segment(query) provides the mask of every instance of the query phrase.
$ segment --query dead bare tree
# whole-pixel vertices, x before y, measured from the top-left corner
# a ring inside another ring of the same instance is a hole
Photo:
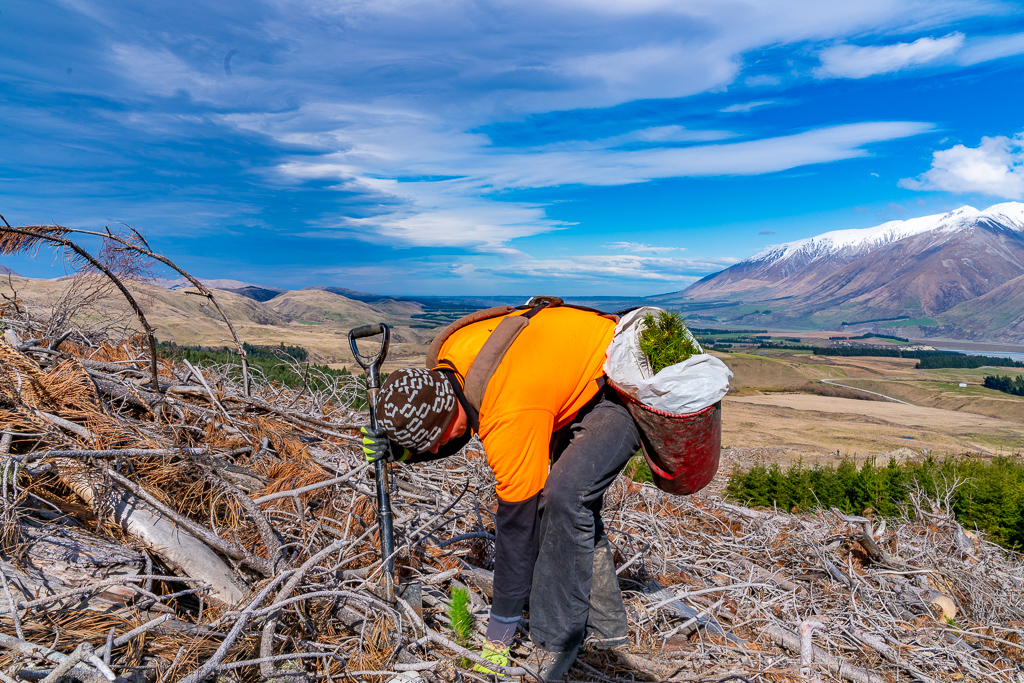
[[[144,330],[150,351],[150,368],[152,375],[152,385],[155,393],[160,393],[157,363],[157,355],[154,331],[135,298],[113,270],[76,243],[64,236],[72,230],[58,226],[36,226],[12,227],[0,216],[4,223],[4,227],[0,228],[0,253],[7,255],[23,253],[32,249],[44,242],[62,247],[71,251],[77,256],[78,264],[85,270],[91,268],[107,277],[125,298]]]
[[[125,249],[133,251],[159,262],[176,271],[196,288],[201,296],[205,297],[214,307],[228,328],[240,358],[243,377],[243,389],[246,396],[251,395],[251,385],[246,351],[233,325],[210,289],[205,286],[202,282],[180,267],[168,258],[152,250],[146,239],[136,229],[126,225],[131,236],[123,236],[116,233],[107,228],[105,232],[101,232],[70,228],[61,228],[68,233],[80,234],[98,237],[118,243]],[[28,226],[24,229],[43,228],[47,226]]]

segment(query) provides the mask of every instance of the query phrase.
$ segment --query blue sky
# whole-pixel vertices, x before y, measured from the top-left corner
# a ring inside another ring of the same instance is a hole
[[[121,222],[135,226],[161,251],[200,277],[227,278],[291,288],[320,284],[391,294],[493,294],[640,295],[674,291],[771,245],[828,231],[1024,198],[1024,8],[1019,2],[754,0],[609,0],[354,2],[319,0],[178,1],[0,0],[0,142],[0,211],[12,224],[53,223],[92,229]],[[23,275],[53,276],[52,258],[2,260]]]

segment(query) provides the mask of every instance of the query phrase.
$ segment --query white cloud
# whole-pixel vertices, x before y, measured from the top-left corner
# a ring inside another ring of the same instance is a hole
[[[770,100],[768,101],[759,101],[735,104],[719,110],[723,113],[743,113],[748,112],[756,108],[772,104],[775,102]]]
[[[735,137],[736,134],[728,131],[691,129],[676,125],[669,125],[635,130],[620,135],[603,138],[592,141],[566,141],[545,146],[544,149],[552,150],[561,149],[572,149],[577,150],[586,148],[597,149],[607,149],[632,144],[642,144],[653,145],[686,142],[704,142],[720,140]]]
[[[513,278],[550,279],[560,280],[569,279],[579,282],[652,281],[677,284],[681,287],[696,281],[700,276],[693,273],[704,274],[721,270],[739,261],[734,258],[690,259],[631,255],[585,255],[570,258],[558,259],[542,259],[526,258],[501,264],[490,264],[473,267],[476,272]]]
[[[917,178],[901,179],[899,186],[915,190],[940,190],[958,193],[973,192],[1008,199],[1024,199],[1024,131],[1012,138],[1002,136],[994,137],[983,137],[979,146],[973,149],[960,144],[949,149],[934,151],[931,168]]]
[[[967,44],[958,54],[956,58],[956,63],[967,66],[1024,53],[1024,33],[1017,33],[1001,36],[981,37],[969,40]]]
[[[660,253],[681,250],[685,248],[675,247],[654,246],[643,243],[623,241],[618,241],[605,244],[604,247],[611,250],[632,252],[635,253]]]
[[[517,238],[559,229],[569,224],[547,218],[542,207],[519,202],[496,201],[481,195],[480,188],[459,181],[403,182],[387,179],[360,178],[359,183],[374,192],[389,197],[398,203],[398,208],[381,215],[363,218],[345,218],[334,224],[325,221],[320,227],[327,230],[336,229],[342,235],[394,246],[455,246],[481,251],[519,254],[506,243]]]
[[[389,126],[378,129],[353,126],[332,131],[343,151],[315,156],[296,156],[279,168],[284,175],[302,179],[362,179],[371,184],[379,184],[366,178],[405,177],[398,185],[403,188],[415,183],[443,188],[444,194],[454,194],[460,188],[490,192],[520,188],[535,188],[574,184],[598,186],[622,185],[673,177],[707,177],[725,175],[755,175],[786,170],[799,166],[866,156],[865,145],[917,135],[932,130],[932,124],[919,122],[871,122],[825,127],[787,136],[682,147],[668,146],[641,149],[595,148],[591,142],[561,144],[558,148],[494,148],[485,138],[450,130],[440,121],[395,121]],[[269,116],[253,127],[272,132],[277,126]],[[457,180],[415,180],[414,176],[454,176]]]
[[[744,84],[750,87],[775,86],[781,84],[781,77],[772,75],[766,75],[761,75],[748,76],[744,80]]]
[[[874,122],[828,127],[776,138],[680,147],[666,146],[641,149],[595,148],[593,142],[565,143],[556,148],[495,149],[485,137],[452,130],[447,123],[394,112],[379,112],[376,120],[389,122],[380,128],[352,122],[325,135],[344,151],[314,156],[295,156],[277,168],[284,180],[339,180],[347,190],[357,189],[382,198],[384,214],[339,222],[332,226],[372,242],[386,240],[407,245],[462,246],[478,250],[503,251],[510,240],[556,229],[566,225],[546,218],[543,207],[503,200],[503,191],[569,185],[610,186],[644,182],[664,178],[763,174],[868,155],[865,145],[924,133],[932,129],[931,124],[915,122]],[[299,126],[290,114],[283,124],[274,117],[236,118],[236,124],[274,134],[281,128],[291,142],[314,142],[290,132]]]
[[[725,90],[742,74],[752,54],[868,35],[931,31],[960,19],[990,12],[996,4],[987,0],[860,0],[854,3],[823,3],[818,0],[597,0],[523,0],[514,7],[491,0],[261,0],[249,2],[132,3],[125,0],[60,0],[87,15],[105,60],[93,70],[108,70],[104,84],[93,93],[128,110],[114,112],[118,122],[150,135],[157,120],[162,138],[194,138],[174,117],[187,115],[231,130],[262,133],[273,141],[258,158],[267,167],[251,171],[280,187],[324,181],[377,205],[356,217],[302,217],[317,235],[329,231],[385,243],[509,252],[512,240],[568,226],[547,216],[543,206],[515,200],[514,190],[568,185],[611,186],[668,178],[763,174],[868,155],[867,145],[925,132],[929,123],[878,122],[822,127],[797,134],[762,132],[760,139],[722,130],[701,130],[679,122],[638,118],[615,127],[566,126],[563,132],[531,139],[531,114],[565,120],[571,112]],[[848,49],[915,52],[895,59],[911,64],[960,35],[888,47]],[[522,124],[526,143],[506,143],[490,129],[501,123]],[[751,86],[780,84],[778,75],[754,75],[744,81]],[[725,111],[748,111],[766,101],[728,106]],[[224,69],[224,56],[236,50],[229,76]],[[1011,49],[994,42],[988,52]],[[601,116],[583,113],[580,121]]]
[[[472,292],[478,295],[528,293],[551,291],[564,293],[649,294],[653,288],[663,291],[682,289],[707,274],[721,270],[738,262],[736,258],[689,259],[639,255],[582,255],[559,258],[536,257],[528,254],[468,254],[439,258],[405,257],[399,251],[385,264],[352,264],[306,269],[302,274],[313,281],[364,282],[372,291],[432,294],[424,286],[436,288],[438,292],[451,291],[445,280],[457,280],[461,291]]]
[[[820,78],[836,77],[859,79],[921,66],[948,56],[960,49],[964,42],[963,34],[955,33],[941,38],[922,38],[910,43],[900,43],[889,45],[860,47],[852,45],[840,45],[826,49],[820,55],[821,65],[814,74]]]

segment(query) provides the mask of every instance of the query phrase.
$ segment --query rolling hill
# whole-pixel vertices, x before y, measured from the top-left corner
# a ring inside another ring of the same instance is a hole
[[[310,359],[316,363],[351,364],[347,335],[350,328],[373,322],[387,322],[392,328],[391,366],[422,361],[423,350],[434,334],[413,316],[422,313],[422,307],[412,302],[396,302],[387,298],[379,304],[369,304],[319,289],[308,289],[283,292],[264,302],[228,289],[214,289],[217,300],[235,327],[240,338],[252,344],[284,344],[304,346],[310,353]],[[225,346],[231,344],[230,334],[214,308],[202,297],[190,293],[187,287],[168,288],[165,283],[131,282],[129,286],[156,332],[158,339],[185,345]],[[65,278],[52,280],[12,277],[12,282],[21,300],[40,317],[46,317],[71,280]],[[118,317],[129,323],[132,317],[124,301],[116,293],[88,307],[84,315],[85,322]]]

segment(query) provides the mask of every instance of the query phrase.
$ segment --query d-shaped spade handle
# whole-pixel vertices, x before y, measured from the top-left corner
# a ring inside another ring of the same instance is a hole
[[[357,363],[367,372],[367,388],[371,423],[375,430],[377,425],[374,407],[377,392],[380,387],[380,368],[386,358],[390,341],[390,327],[384,323],[374,323],[352,329],[349,333],[350,348]],[[374,355],[365,355],[360,352],[357,340],[376,336],[382,335],[381,345]]]

